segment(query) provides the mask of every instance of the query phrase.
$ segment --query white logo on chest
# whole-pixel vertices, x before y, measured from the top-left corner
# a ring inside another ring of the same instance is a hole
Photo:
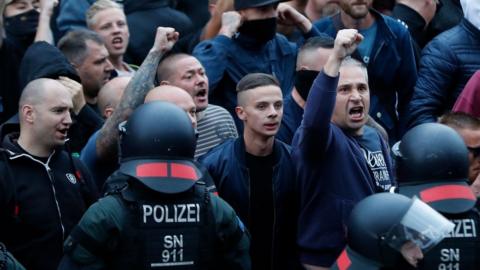
[[[72,184],[76,184],[77,183],[77,179],[76,178],[73,174],[69,173],[68,174],[67,172],[66,177],[70,183],[71,182]]]

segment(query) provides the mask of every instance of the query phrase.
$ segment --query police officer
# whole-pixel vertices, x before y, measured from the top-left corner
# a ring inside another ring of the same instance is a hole
[[[193,160],[196,143],[196,136],[190,120],[185,112],[174,104],[158,101],[142,105],[135,110],[126,123],[120,125],[120,167],[116,177],[126,177],[128,184],[126,188],[113,194],[108,195],[90,208],[65,243],[65,255],[59,269],[210,269],[250,269],[249,246],[249,239],[234,211],[225,201],[207,191],[204,182],[206,177]]]
[[[478,211],[475,207],[476,197],[468,186],[468,170],[469,166],[468,151],[460,135],[453,129],[444,125],[436,123],[430,123],[417,126],[406,133],[402,140],[393,146],[392,150],[396,159],[398,188],[399,193],[411,197],[416,196],[441,213],[455,224],[455,229],[419,263],[418,269],[439,270],[455,269],[468,270],[478,269],[480,264],[480,216]],[[410,269],[404,266],[398,266],[397,269]]]
[[[453,230],[454,225],[436,211],[420,200],[412,199],[402,195],[390,193],[379,193],[368,197],[359,202],[353,209],[348,222],[348,233],[347,246],[331,269],[336,270],[374,270],[386,266],[395,265],[402,261],[416,267],[418,260],[423,259],[423,254],[442,240],[447,233]]]

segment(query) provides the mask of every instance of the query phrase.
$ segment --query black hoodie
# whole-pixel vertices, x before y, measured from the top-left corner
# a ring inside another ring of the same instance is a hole
[[[0,183],[0,241],[5,243],[10,252],[29,270],[55,270],[63,254],[63,243],[88,207],[97,199],[98,193],[88,171],[81,162],[60,149],[56,149],[48,159],[33,156],[23,150],[17,143],[18,133],[11,133],[2,138],[2,151],[0,161],[0,171],[2,176]]]
[[[59,76],[64,76],[74,80],[80,83],[80,78],[74,68],[65,57],[59,49],[43,41],[39,41],[32,44],[26,51],[21,63],[19,72],[20,82],[20,89],[23,89],[29,82],[39,78],[45,78],[58,79]]]
[[[174,27],[181,37],[185,36],[193,30],[192,22],[187,15],[173,8],[170,0],[124,0],[124,9],[127,16],[127,21],[130,31],[130,42],[125,56],[126,62],[131,63],[136,65],[140,65],[153,45],[155,38],[157,26],[170,27]]]

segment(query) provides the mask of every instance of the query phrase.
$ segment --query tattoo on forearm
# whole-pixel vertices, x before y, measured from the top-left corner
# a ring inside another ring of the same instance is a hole
[[[97,154],[100,159],[117,157],[118,126],[120,122],[127,120],[129,116],[137,107],[143,103],[146,95],[154,86],[154,79],[159,61],[163,55],[163,53],[159,51],[155,51],[149,53],[127,86],[119,104],[110,118],[109,117],[100,131],[96,141]]]

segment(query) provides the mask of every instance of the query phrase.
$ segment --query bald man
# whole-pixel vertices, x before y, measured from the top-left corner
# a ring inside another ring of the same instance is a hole
[[[173,85],[185,90],[193,97],[196,106],[197,114],[197,130],[199,135],[195,155],[195,159],[199,158],[221,143],[230,138],[237,138],[238,135],[234,120],[228,111],[221,107],[209,103],[208,95],[209,87],[209,82],[202,64],[194,57],[187,54],[179,53],[170,55],[161,61],[157,69],[157,81],[162,85]]]
[[[197,128],[196,107],[192,97],[184,90],[178,87],[168,85],[164,85],[155,88],[148,92],[145,98],[144,103],[155,101],[165,101],[173,103],[181,108],[187,113],[189,117],[192,122],[192,127]]]
[[[104,119],[110,117],[113,112],[118,105],[120,101],[124,91],[129,82],[130,82],[131,78],[130,76],[124,76],[120,77],[117,77],[111,80],[104,85],[100,90],[97,97],[97,104],[98,110]]]
[[[105,191],[105,190],[110,189],[103,186],[108,177],[118,168],[117,158],[103,159],[99,159],[96,151],[95,144],[98,135],[100,131],[97,131],[89,140],[86,147],[82,151],[81,156],[81,160],[85,163],[92,173],[98,188]],[[153,101],[164,101],[173,103],[183,109],[189,116],[192,122],[192,126],[196,128],[195,104],[191,96],[184,90],[174,86],[165,85],[154,88],[147,93],[144,100],[145,103]]]
[[[69,111],[73,108],[71,95],[61,83],[51,79],[38,79],[29,83],[22,92],[19,104],[19,132],[6,134],[2,139],[3,156],[0,160],[0,223],[2,227],[0,231],[0,240],[27,269],[56,269],[63,254],[62,243],[82,216],[85,211],[97,198],[97,191],[88,171],[81,162],[61,149],[66,141],[69,128],[72,123]]]

